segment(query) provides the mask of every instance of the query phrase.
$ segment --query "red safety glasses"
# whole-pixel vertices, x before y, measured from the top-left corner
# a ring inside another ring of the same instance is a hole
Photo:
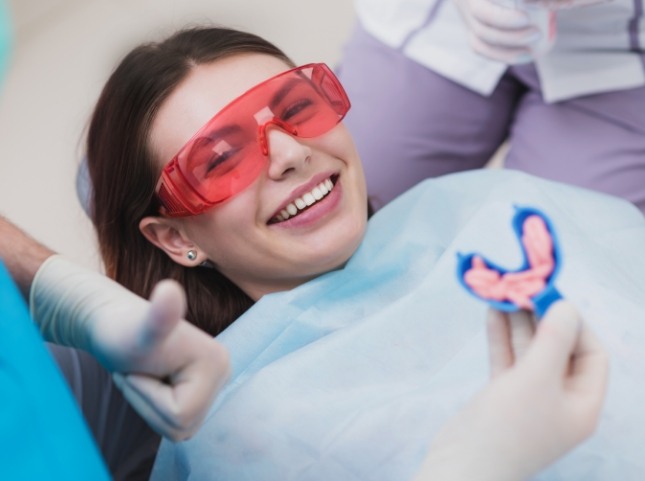
[[[286,71],[255,86],[231,102],[221,110],[187,142],[164,168],[156,187],[156,192],[162,207],[161,214],[174,217],[196,215],[242,191],[256,179],[267,163],[269,148],[266,131],[271,125],[279,128],[291,135],[302,138],[312,138],[326,133],[338,124],[349,110],[350,103],[344,90],[332,71],[324,63],[306,65]]]

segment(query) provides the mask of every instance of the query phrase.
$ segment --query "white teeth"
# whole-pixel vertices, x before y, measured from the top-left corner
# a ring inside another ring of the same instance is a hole
[[[303,199],[307,205],[308,206],[310,206],[314,204],[316,200],[314,196],[310,193],[306,193],[303,197]]]
[[[280,213],[275,218],[280,222],[288,219],[307,207],[312,205],[323,198],[333,189],[334,185],[330,179],[325,180],[313,188],[312,191],[305,194],[301,197],[297,198],[280,211]]]

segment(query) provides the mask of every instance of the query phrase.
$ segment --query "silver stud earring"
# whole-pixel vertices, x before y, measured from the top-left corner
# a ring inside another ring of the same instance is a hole
[[[189,250],[186,255],[189,260],[194,261],[197,257],[197,252],[194,250]]]

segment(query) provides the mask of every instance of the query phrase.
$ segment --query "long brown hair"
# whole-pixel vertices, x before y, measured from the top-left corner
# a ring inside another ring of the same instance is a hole
[[[253,301],[243,292],[214,268],[206,267],[187,268],[175,263],[161,250],[149,243],[139,231],[139,222],[144,216],[158,215],[159,206],[153,191],[161,169],[152,158],[149,140],[151,126],[161,104],[194,67],[240,53],[260,53],[275,56],[293,67],[293,62],[277,47],[257,36],[231,29],[210,27],[184,30],[159,43],[146,44],[136,48],[125,57],[110,77],[101,94],[91,119],[87,141],[88,166],[93,189],[91,203],[92,217],[97,232],[101,255],[108,275],[135,293],[147,298],[158,281],[167,278],[175,279],[185,287],[188,303],[187,320],[215,336],[252,305]]]

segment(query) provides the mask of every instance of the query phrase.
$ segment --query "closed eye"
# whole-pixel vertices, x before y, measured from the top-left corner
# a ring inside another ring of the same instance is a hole
[[[194,142],[188,157],[191,170],[197,178],[204,178],[215,175],[222,175],[230,171],[237,165],[239,154],[243,146],[238,140],[233,146],[229,141],[221,139],[216,140],[206,137],[201,137]]]
[[[220,153],[215,153],[208,159],[204,173],[204,177],[208,177],[215,169],[228,171],[230,168],[225,169],[222,167],[227,161],[231,160],[234,155],[242,149],[239,148],[232,148]]]
[[[285,121],[297,122],[302,120],[306,120],[309,116],[304,114],[308,113],[306,111],[310,109],[314,102],[309,98],[301,98],[296,101],[283,110],[281,114],[281,119]]]

